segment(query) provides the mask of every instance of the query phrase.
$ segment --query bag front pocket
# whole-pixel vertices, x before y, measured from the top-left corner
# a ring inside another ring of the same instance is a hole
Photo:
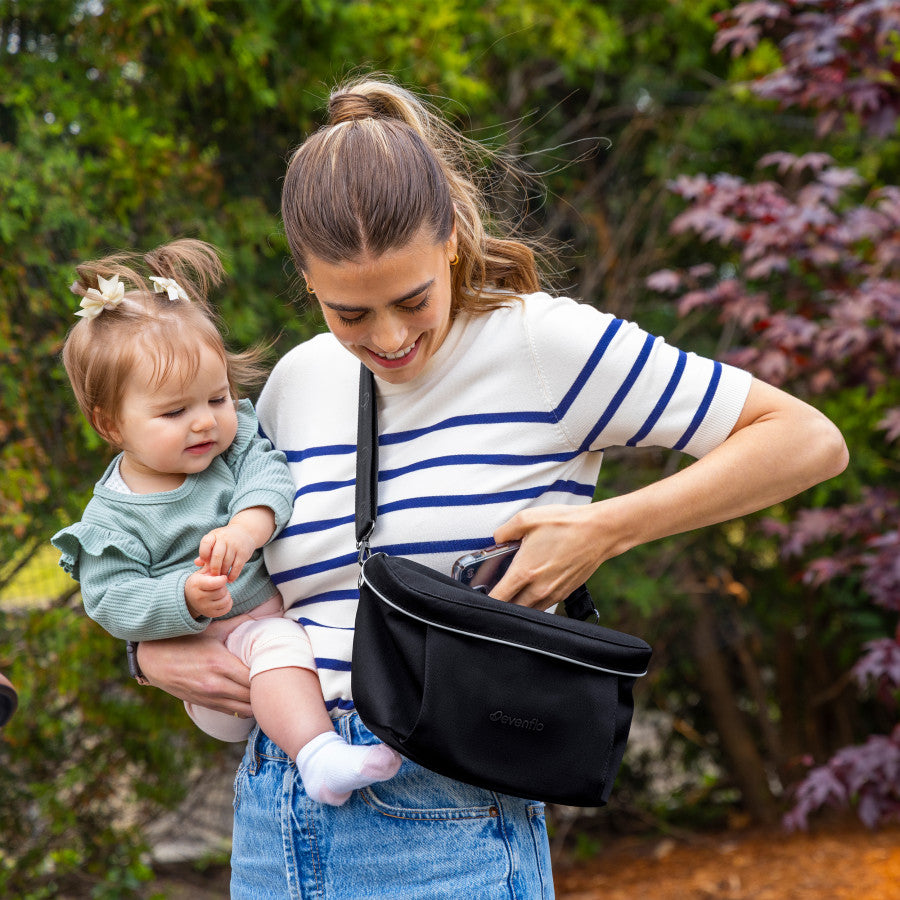
[[[536,796],[565,803],[589,793],[600,806],[620,721],[617,714],[619,699],[618,677],[502,644],[427,627],[423,690],[416,724],[402,742],[408,757],[452,777],[520,796]],[[560,770],[570,773],[563,789],[558,788]]]

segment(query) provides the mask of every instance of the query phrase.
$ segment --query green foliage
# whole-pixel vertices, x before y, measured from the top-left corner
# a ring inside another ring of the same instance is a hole
[[[109,898],[137,897],[139,889],[152,875],[140,826],[154,809],[173,806],[184,796],[197,770],[197,759],[207,766],[219,747],[193,727],[179,702],[154,690],[142,690],[124,674],[124,649],[75,608],[56,608],[0,614],[0,669],[10,677],[19,692],[19,708],[0,736],[0,831],[4,836],[0,857],[0,895],[22,897],[90,896]]]

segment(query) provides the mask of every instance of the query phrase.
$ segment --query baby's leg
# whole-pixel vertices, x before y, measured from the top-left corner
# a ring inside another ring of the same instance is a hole
[[[192,721],[205,733],[222,741],[229,742],[241,742],[246,740],[256,723],[254,719],[241,718],[236,716],[185,702],[185,709]]]
[[[279,616],[261,619],[241,625],[229,638],[229,648],[245,661],[251,670],[251,708],[263,731],[295,760],[306,790],[312,800],[337,805],[344,803],[355,789],[393,777],[403,760],[395,751],[383,744],[364,746],[349,745],[335,732],[333,723],[325,707],[308,637],[302,627],[293,621]]]
[[[295,760],[306,790],[311,799],[333,805],[341,805],[349,798],[353,790],[393,777],[401,763],[401,758],[394,750],[383,744],[364,746],[350,745],[337,733],[325,707],[317,674],[307,669],[294,667],[267,670],[251,677],[251,705],[262,730]]]

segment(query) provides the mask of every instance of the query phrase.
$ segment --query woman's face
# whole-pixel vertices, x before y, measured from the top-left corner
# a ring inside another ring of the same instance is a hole
[[[387,252],[375,258],[365,257],[355,261],[334,263],[316,258],[309,258],[303,274],[322,310],[329,329],[342,344],[380,378],[392,384],[404,384],[416,378],[441,345],[451,327],[451,277],[450,260],[456,254],[457,242],[455,228],[447,241],[435,243],[425,230],[403,248]]]

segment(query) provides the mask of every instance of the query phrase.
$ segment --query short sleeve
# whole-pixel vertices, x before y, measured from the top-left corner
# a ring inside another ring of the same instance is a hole
[[[526,330],[535,365],[563,430],[576,450],[602,450],[612,446],[659,446],[682,451],[696,457],[703,456],[726,439],[739,417],[753,378],[747,372],[675,347],[630,322],[568,299],[534,295],[526,305]]]

